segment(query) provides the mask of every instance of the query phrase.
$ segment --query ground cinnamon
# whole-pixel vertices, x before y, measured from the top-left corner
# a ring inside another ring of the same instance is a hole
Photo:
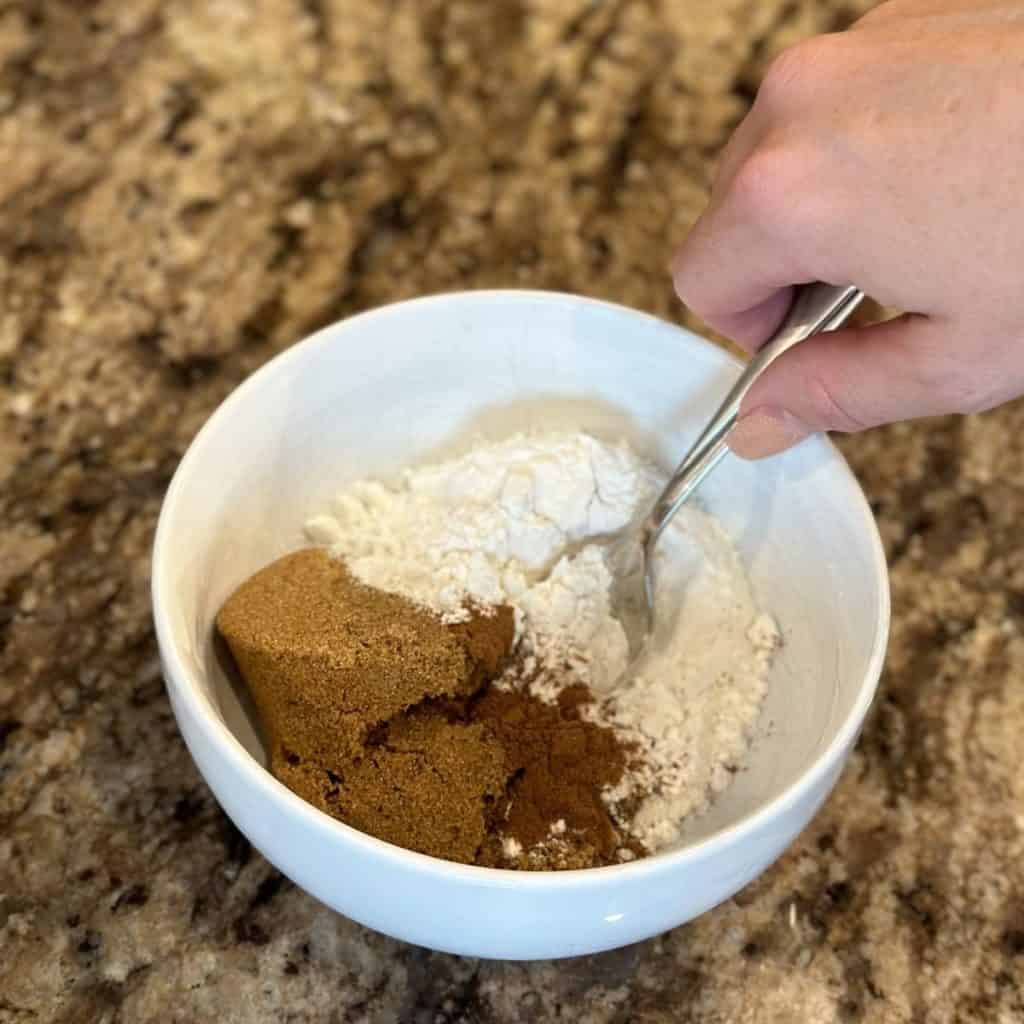
[[[585,720],[580,711],[591,696],[582,686],[565,688],[556,705],[546,704],[523,690],[494,687],[514,644],[512,608],[475,609],[464,623],[448,624],[405,598],[363,585],[320,549],[307,549],[278,560],[241,585],[218,614],[217,625],[251,691],[269,743],[273,773],[306,801],[360,830],[409,849],[462,862],[533,869],[585,867],[616,862],[630,845],[612,820],[600,796],[603,789],[619,782],[628,754],[613,731]]]
[[[585,686],[577,685],[564,688],[555,705],[545,703],[527,693],[491,688],[473,708],[473,720],[484,723],[500,741],[513,774],[503,802],[501,835],[515,842],[504,844],[503,856],[512,851],[518,866],[538,868],[582,867],[616,862],[619,849],[628,844],[611,818],[600,793],[618,783],[626,767],[627,754],[613,730],[582,719],[579,709],[592,698]]]

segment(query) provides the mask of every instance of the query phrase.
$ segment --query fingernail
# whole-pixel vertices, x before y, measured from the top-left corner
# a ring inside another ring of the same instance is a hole
[[[728,437],[728,445],[733,452],[743,458],[755,460],[776,454],[803,441],[812,431],[794,416],[783,409],[762,407],[742,416]]]

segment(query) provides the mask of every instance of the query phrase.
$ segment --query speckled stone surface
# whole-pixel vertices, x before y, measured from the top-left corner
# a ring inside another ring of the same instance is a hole
[[[531,285],[596,294],[678,319],[665,268],[672,246],[699,210],[715,152],[749,101],[765,63],[784,42],[848,22],[868,0],[493,0],[9,0],[0,3],[0,843],[0,1022],[324,1021],[496,1022],[917,1022],[1024,1021],[1024,408],[1019,404],[980,418],[895,427],[842,443],[877,509],[892,568],[894,617],[891,652],[879,699],[848,772],[807,833],[756,883],[703,919],[643,945],[580,961],[526,965],[476,962],[405,947],[327,912],[267,865],[219,812],[179,740],[157,669],[147,590],[149,549],[162,493],[187,442],[220,399],[248,373],[318,324],[390,299],[471,285]]]

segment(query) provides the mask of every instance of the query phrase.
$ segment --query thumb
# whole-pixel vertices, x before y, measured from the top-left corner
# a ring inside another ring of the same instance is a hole
[[[905,315],[894,320],[862,328],[849,328],[816,336],[790,350],[766,371],[743,401],[739,421],[729,437],[730,448],[743,458],[756,459],[780,452],[818,431],[854,432],[887,422],[968,410],[978,390],[971,378],[971,367],[956,361],[957,350],[946,325],[921,316]]]

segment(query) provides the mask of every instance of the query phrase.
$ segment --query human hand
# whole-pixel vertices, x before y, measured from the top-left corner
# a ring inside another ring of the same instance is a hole
[[[815,280],[856,285],[883,305],[909,311],[893,321],[821,335],[793,349],[770,368],[746,398],[729,444],[740,455],[754,459],[783,449],[819,430],[855,431],[887,422],[939,414],[982,411],[1024,392],[1024,0],[889,0],[844,33],[810,39],[785,52],[770,67],[751,111],[724,151],[708,207],[674,260],[675,289],[686,304],[714,328],[753,352],[770,336],[788,307],[794,285]]]

